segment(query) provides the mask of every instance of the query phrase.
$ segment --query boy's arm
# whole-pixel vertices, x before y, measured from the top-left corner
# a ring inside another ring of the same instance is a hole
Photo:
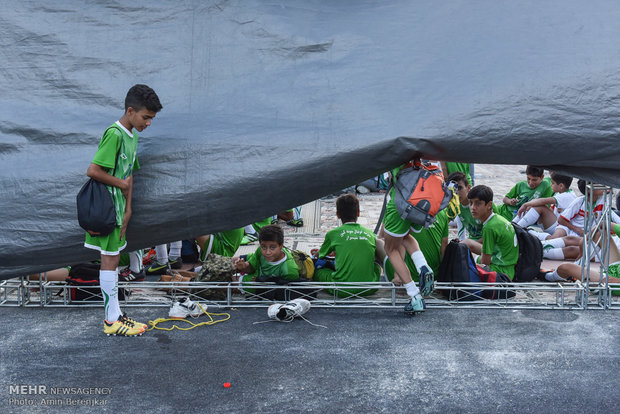
[[[88,168],[86,174],[88,177],[107,185],[117,187],[119,188],[127,200],[129,189],[131,176],[124,179],[121,179],[113,176],[105,171],[104,167],[97,164],[91,163]]]
[[[583,236],[583,229],[580,228],[574,225],[568,220],[562,216],[561,215],[558,219],[558,223],[559,225],[563,225],[568,228],[580,235]]]
[[[518,203],[517,192],[517,184],[505,195],[503,199],[503,203],[509,205],[513,206],[517,204]]]
[[[330,236],[329,232],[326,236],[324,241],[319,250],[318,254],[318,258],[323,258],[328,255],[334,250],[331,245]]]
[[[254,269],[253,268],[249,263],[237,256],[233,258],[233,265],[236,270],[240,272],[249,274],[254,273]]]
[[[480,260],[480,264],[484,264],[485,265],[490,266],[491,262],[491,258],[492,256],[488,254],[482,253],[481,256]]]
[[[133,182],[133,173],[126,179],[128,180],[129,188],[126,195],[123,193],[126,199],[126,203],[124,215],[120,233],[121,241],[126,232],[127,226],[132,214],[132,204]]]

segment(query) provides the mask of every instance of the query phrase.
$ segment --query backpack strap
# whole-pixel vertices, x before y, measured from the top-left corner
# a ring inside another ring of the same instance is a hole
[[[389,183],[387,188],[382,207],[374,232],[376,234],[378,234],[380,228],[383,220],[386,208],[387,202],[387,198],[393,185],[393,178]]]

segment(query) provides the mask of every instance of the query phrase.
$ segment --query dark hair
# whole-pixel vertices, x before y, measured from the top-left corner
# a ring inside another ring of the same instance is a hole
[[[585,180],[581,179],[579,179],[577,183],[578,188],[581,193],[585,195],[586,188],[586,184]]]
[[[284,235],[283,231],[281,227],[277,225],[267,225],[260,229],[258,238],[259,242],[264,241],[273,241],[282,246],[284,242]]]
[[[544,168],[528,165],[526,168],[526,175],[529,175],[538,177],[542,177],[544,174]]]
[[[359,200],[354,194],[348,193],[349,194],[344,194],[338,197],[336,201],[336,210],[339,216],[343,223],[348,222],[353,222],[357,221],[359,210]]]
[[[571,186],[573,179],[573,177],[568,176],[559,174],[554,172],[551,172],[550,176],[552,180],[558,184],[564,184],[567,190]]]
[[[137,84],[129,89],[125,99],[125,112],[130,107],[131,107],[138,111],[144,108],[153,112],[158,112],[163,108],[155,91],[146,85],[142,84]]]
[[[447,178],[446,182],[456,182],[454,183],[463,182],[466,186],[470,185],[466,175],[462,172],[458,171],[456,171],[451,174]]]
[[[477,199],[481,200],[485,202],[485,204],[493,200],[493,192],[491,188],[487,186],[483,185],[477,185],[471,189],[468,194],[468,199]]]

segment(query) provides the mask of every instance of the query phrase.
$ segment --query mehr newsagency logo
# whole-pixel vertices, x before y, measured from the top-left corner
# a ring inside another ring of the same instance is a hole
[[[14,406],[103,406],[107,404],[113,389],[110,387],[55,387],[42,384],[32,385],[17,384],[13,385],[9,385],[9,393],[8,404]]]

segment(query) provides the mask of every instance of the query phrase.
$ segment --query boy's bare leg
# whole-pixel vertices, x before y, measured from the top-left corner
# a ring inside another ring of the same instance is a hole
[[[557,223],[557,218],[551,209],[545,206],[540,207],[536,207],[536,209],[540,215],[539,222],[543,227],[543,229],[548,229],[552,226]]]
[[[395,237],[385,233],[384,236],[384,243],[385,251],[394,269],[395,277],[398,275],[403,284],[406,284],[412,282],[411,274],[405,262],[401,252],[401,247],[403,247],[403,237]]]

